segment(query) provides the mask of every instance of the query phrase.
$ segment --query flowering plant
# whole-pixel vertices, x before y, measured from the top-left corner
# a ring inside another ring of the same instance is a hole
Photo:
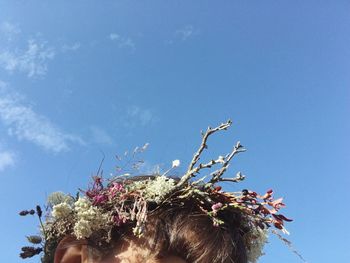
[[[167,176],[168,172],[180,165],[180,160],[174,160],[170,169],[162,174],[142,177],[142,181],[134,177],[122,176],[117,176],[105,181],[99,174],[93,178],[92,185],[75,197],[59,192],[51,194],[48,201],[46,220],[42,222],[43,215],[40,205],[34,210],[24,210],[19,213],[23,216],[36,214],[39,218],[41,226],[41,235],[28,237],[28,241],[37,246],[23,247],[20,256],[26,258],[43,253],[42,262],[47,263],[52,262],[53,254],[58,243],[63,237],[70,235],[78,239],[89,239],[94,240],[100,245],[108,245],[111,240],[111,232],[113,228],[129,225],[132,229],[135,236],[142,236],[148,213],[167,204],[176,204],[180,205],[186,200],[193,199],[201,211],[212,219],[213,225],[219,227],[226,222],[220,217],[221,211],[228,210],[239,211],[242,215],[243,223],[248,230],[243,237],[248,254],[248,261],[254,263],[262,254],[262,250],[267,238],[267,231],[271,226],[287,234],[284,223],[292,221],[278,212],[284,205],[282,198],[273,199],[273,191],[269,190],[261,196],[257,192],[245,189],[238,192],[226,192],[221,189],[220,182],[227,182],[238,183],[246,178],[240,172],[233,178],[223,177],[233,157],[245,150],[239,142],[235,145],[230,153],[212,160],[206,163],[199,163],[200,156],[207,147],[207,140],[210,135],[218,131],[225,130],[232,125],[230,120],[214,128],[208,128],[206,132],[202,132],[202,141],[200,147],[194,155],[185,174],[178,179]],[[216,166],[220,167],[208,175],[199,179],[196,178],[200,171],[209,169]]]

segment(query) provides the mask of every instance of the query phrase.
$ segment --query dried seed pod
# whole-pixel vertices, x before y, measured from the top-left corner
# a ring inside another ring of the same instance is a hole
[[[21,250],[24,252],[20,253],[20,257],[24,259],[27,258],[29,258],[41,253],[43,251],[41,247],[38,248],[26,246],[24,248],[23,246]]]
[[[31,235],[33,236],[27,236],[28,241],[31,243],[36,244],[40,244],[42,242],[42,238],[41,237],[36,235]]]
[[[19,212],[20,217],[21,216],[25,216],[29,214],[29,211],[27,210],[23,210]]]
[[[38,205],[37,204],[36,209],[37,215],[40,217],[42,217],[42,210],[40,206]]]

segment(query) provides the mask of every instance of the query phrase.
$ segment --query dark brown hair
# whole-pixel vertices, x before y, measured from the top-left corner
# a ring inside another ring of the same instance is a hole
[[[177,256],[189,263],[247,263],[247,252],[244,244],[243,237],[247,231],[242,225],[241,213],[232,209],[228,210],[219,211],[219,216],[225,223],[215,227],[211,218],[204,212],[199,207],[194,198],[189,198],[180,203],[171,203],[162,205],[148,214],[147,220],[143,234],[137,241],[140,246],[141,250],[149,251],[152,257],[159,258],[165,257],[171,255]],[[122,241],[135,238],[132,232],[133,225],[123,225],[125,226],[115,228],[112,232],[112,243],[108,246],[98,245],[93,243],[94,237],[89,238],[88,244],[96,251],[98,249],[99,258],[107,257]],[[146,177],[142,176],[134,179],[139,180],[152,177]]]
[[[214,226],[212,220],[189,200],[181,205],[163,207],[149,214],[144,233],[138,242],[143,249],[151,252],[153,257],[160,258],[170,255],[174,255],[180,257],[189,263],[247,263],[246,249],[243,242],[243,238],[244,230],[241,228],[239,212],[221,215],[225,218],[225,225]],[[131,227],[114,230],[112,237],[116,245],[122,239],[132,237]]]
[[[172,207],[158,212],[152,217],[147,227],[152,229],[147,232],[154,233],[147,238],[153,246],[160,245],[158,251],[162,251],[179,256],[190,263],[247,263],[245,248],[242,237],[243,233],[240,226],[239,214],[225,215],[226,222],[224,225],[214,226],[212,221],[204,212],[200,211],[190,202],[181,207]]]

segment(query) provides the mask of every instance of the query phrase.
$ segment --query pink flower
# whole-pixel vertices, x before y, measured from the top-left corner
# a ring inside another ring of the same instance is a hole
[[[266,193],[265,195],[261,196],[261,199],[266,200],[267,200],[271,199],[273,194],[273,190],[271,189],[269,189]]]
[[[95,201],[96,196],[100,195],[100,194],[103,190],[102,177],[96,176],[93,177],[93,182],[92,187],[88,189],[85,193],[87,197],[88,197],[94,201]],[[96,198],[99,199],[100,199],[100,197]]]
[[[213,212],[215,213],[220,210],[221,207],[222,209],[223,204],[219,202],[217,203],[213,205],[212,204],[212,208],[211,206]]]
[[[98,176],[94,176],[93,179],[94,180],[93,185],[93,189],[96,190],[101,190],[103,189],[102,178],[103,177]]]
[[[127,221],[126,220],[126,219],[122,217],[121,217],[117,214],[118,215],[114,215],[113,218],[114,223],[118,226],[119,226]]]
[[[121,191],[125,189],[124,188],[122,184],[118,183],[113,183],[113,187],[111,187],[117,191]]]
[[[104,194],[98,194],[94,196],[93,199],[93,205],[100,205],[104,203],[108,200],[108,197]]]
[[[110,198],[112,198],[117,194],[115,193],[121,192],[125,189],[124,188],[122,184],[118,183],[113,183],[113,186],[109,188],[109,192]]]
[[[285,205],[283,202],[282,204],[283,198],[280,198],[273,201],[267,203],[278,211],[281,207],[285,207]]]

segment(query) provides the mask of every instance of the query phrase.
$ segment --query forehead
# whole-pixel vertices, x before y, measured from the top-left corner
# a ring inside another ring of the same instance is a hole
[[[118,247],[117,246],[113,254],[113,255],[106,260],[100,263],[187,263],[179,257],[171,255],[165,256],[162,258],[155,258],[152,254],[152,252],[136,243],[132,241],[126,242],[125,241],[120,243]]]

